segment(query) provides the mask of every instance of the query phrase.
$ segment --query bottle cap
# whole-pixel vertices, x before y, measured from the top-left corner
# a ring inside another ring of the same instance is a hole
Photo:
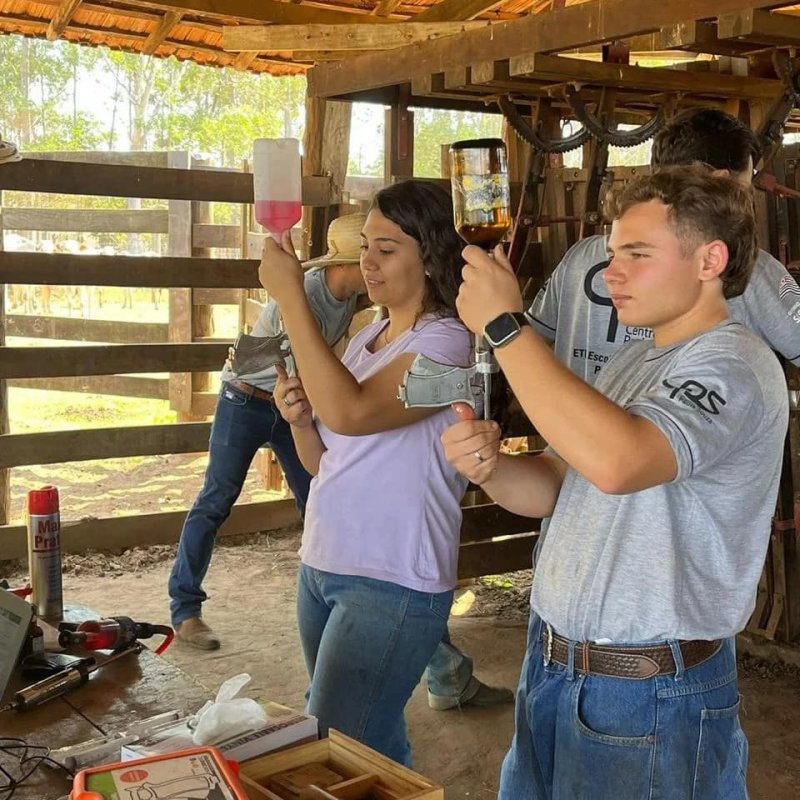
[[[31,515],[50,515],[59,512],[59,497],[57,488],[53,486],[45,486],[40,489],[29,491],[28,496],[28,513]]]

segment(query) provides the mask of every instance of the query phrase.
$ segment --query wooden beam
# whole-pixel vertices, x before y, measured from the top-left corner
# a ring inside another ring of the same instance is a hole
[[[7,382],[10,388],[66,392],[78,392],[84,394],[94,394],[144,398],[162,400],[168,400],[168,381],[164,378],[154,378],[117,375],[110,376],[96,376],[26,379],[19,379]]]
[[[274,24],[342,24],[370,22],[375,23],[386,22],[385,18],[355,13],[331,10],[272,0],[226,0],[222,3],[217,0],[159,0],[159,2],[137,2],[137,6],[159,10],[166,8],[182,11],[187,15],[218,19],[228,23],[234,18],[244,21]]]
[[[145,323],[110,320],[99,320],[26,315],[13,315],[6,318],[6,335],[10,337],[29,338],[39,338],[59,340],[125,344],[140,343],[167,343],[168,324],[162,323]]]
[[[155,373],[218,370],[227,356],[228,346],[224,344],[187,343],[183,344],[147,344],[38,347],[0,347],[0,378],[37,378],[138,373]]]
[[[201,258],[191,257],[88,256],[56,253],[52,254],[33,252],[2,252],[0,256],[0,282],[28,284],[186,288],[260,288],[258,277],[259,260]]]
[[[188,509],[167,512],[62,522],[61,535],[61,547],[65,552],[78,553],[90,549],[116,549],[178,542]],[[229,519],[223,524],[217,534],[222,536],[276,530],[300,523],[294,500],[286,499],[234,505]],[[27,552],[26,525],[6,525],[0,527],[0,559],[25,559]]]
[[[339,25],[280,25],[258,26],[227,26],[222,28],[222,46],[224,50],[235,52],[258,51],[341,51],[378,50],[397,48],[416,42],[460,34],[467,30],[489,25],[489,22],[445,22],[437,23],[403,22],[378,26],[361,24]]]
[[[442,0],[430,6],[412,19],[419,22],[435,22],[472,20],[484,13],[504,4],[505,0]]]
[[[536,54],[511,57],[506,71],[509,77],[524,77],[538,80],[555,82],[580,81],[584,83],[628,89],[635,87],[643,91],[660,92],[694,92],[714,95],[773,99],[781,89],[780,81],[723,74],[691,72],[666,68],[649,68],[630,65],[605,63],[567,57]],[[472,65],[471,77],[474,83],[481,83],[485,77],[494,74],[504,77],[505,62],[489,61]]]
[[[203,452],[207,450],[211,423],[203,422],[83,429],[34,433],[0,435],[0,468],[74,462],[105,458],[114,458],[181,453]]]
[[[383,16],[388,16],[400,6],[403,0],[380,0],[377,6],[370,12],[372,15]]]
[[[25,158],[36,160],[59,161],[68,161],[91,164],[106,164],[129,165],[147,167],[166,167],[168,163],[168,151],[162,151],[48,151],[25,153]]]
[[[62,0],[55,12],[47,28],[46,37],[49,41],[53,41],[59,38],[65,31],[71,19],[81,2],[81,0]]]
[[[462,545],[459,550],[458,565],[458,578],[463,579],[532,568],[533,549],[538,539],[538,532],[512,537],[498,541],[480,542]]]
[[[596,0],[598,1],[494,24],[489,27],[469,31],[458,37],[413,44],[399,50],[364,56],[341,63],[322,64],[310,71],[308,88],[309,96],[342,97],[350,93],[405,83],[415,77],[443,72],[451,67],[495,58],[499,59],[533,53],[552,53],[658,31],[663,27],[691,19],[704,19],[740,10],[745,0],[674,0],[668,3],[642,2],[638,0]],[[771,0],[748,0],[752,8],[767,9],[789,6],[791,2],[775,2]]]
[[[236,58],[232,65],[235,70],[240,71],[247,71],[258,58],[259,53],[255,51],[253,52],[242,52]]]
[[[168,215],[166,210],[150,209],[136,210],[64,209],[50,209],[5,207],[3,211],[4,229],[9,230],[44,231],[147,233],[168,233]]]
[[[514,514],[493,503],[476,505],[462,508],[463,517],[460,536],[460,540],[462,544],[478,541],[484,541],[495,537],[526,533],[540,530],[541,520]]]
[[[91,171],[82,163],[51,161],[23,158],[22,161],[3,165],[0,175],[0,189],[84,195],[152,198],[176,200],[195,200],[213,202],[253,203],[253,175],[235,172],[127,166],[109,164],[92,166]],[[340,200],[333,195],[330,179],[324,176],[308,176],[303,178],[302,189],[303,204],[311,206],[327,206]]]
[[[179,11],[167,11],[145,41],[142,50],[142,55],[152,55],[165,40],[174,27],[182,20],[183,13]]]
[[[737,13],[721,15],[718,20],[718,38],[725,40],[736,39],[767,46],[791,46],[796,47],[800,39],[800,18],[787,14],[771,13],[754,9],[748,9]]]

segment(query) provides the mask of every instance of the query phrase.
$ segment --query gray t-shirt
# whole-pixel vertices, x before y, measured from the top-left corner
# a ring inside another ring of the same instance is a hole
[[[619,323],[602,275],[608,263],[605,236],[592,236],[580,241],[570,249],[537,295],[527,314],[533,326],[543,337],[554,342],[554,354],[577,375],[592,384],[602,368],[625,342],[653,338],[649,328],[626,326]],[[800,288],[782,265],[766,252],[760,251],[745,293],[728,301],[729,314],[732,320],[741,322],[787,359],[800,366]]]
[[[327,343],[332,347],[345,335],[355,312],[358,298],[355,292],[348,300],[341,301],[334,297],[327,285],[325,278],[325,268],[318,268],[307,271],[304,277],[304,288],[313,314]],[[257,373],[234,375],[227,360],[221,372],[221,381],[239,380],[267,391],[272,392],[277,381],[277,374],[274,367],[270,367]],[[276,335],[280,330],[280,311],[277,304],[273,301],[267,304],[259,316],[251,332],[252,336],[263,337]]]
[[[602,369],[596,388],[631,414],[647,418],[667,437],[675,453],[679,473],[672,482],[627,495],[607,495],[569,468],[538,558],[531,599],[533,609],[559,633],[575,640],[633,642],[665,639],[716,639],[732,636],[743,628],[754,606],[755,591],[766,552],[779,481],[789,409],[785,381],[780,364],[764,343],[739,323],[726,322],[699,336],[671,347],[656,348],[651,340],[631,343]]]

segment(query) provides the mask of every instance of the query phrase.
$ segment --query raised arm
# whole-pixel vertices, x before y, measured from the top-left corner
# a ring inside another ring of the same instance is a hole
[[[258,274],[263,286],[278,302],[286,331],[292,344],[292,350],[309,401],[318,417],[330,430],[343,435],[365,435],[408,425],[437,413],[437,409],[405,409],[397,399],[397,389],[415,357],[413,353],[402,354],[372,377],[360,384],[332,352],[321,334],[303,289],[302,268],[294,254],[290,239],[286,233],[280,246],[270,238],[266,239]]]
[[[532,328],[526,327],[513,342],[496,351],[496,357],[524,411],[539,432],[566,462],[602,491],[623,494],[642,490],[671,480],[677,475],[677,463],[670,443],[657,427],[647,419],[630,414],[575,376],[557,360],[547,345]],[[485,324],[504,312],[522,311],[522,303],[516,278],[501,250],[496,250],[494,260],[474,246],[463,251],[468,261],[458,305],[460,315],[470,329],[482,331]]]

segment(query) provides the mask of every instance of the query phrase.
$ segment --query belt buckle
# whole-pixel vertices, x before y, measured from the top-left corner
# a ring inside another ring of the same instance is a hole
[[[551,626],[549,623],[545,623],[544,639],[543,662],[545,667],[549,666],[552,662],[553,636],[553,631]]]

